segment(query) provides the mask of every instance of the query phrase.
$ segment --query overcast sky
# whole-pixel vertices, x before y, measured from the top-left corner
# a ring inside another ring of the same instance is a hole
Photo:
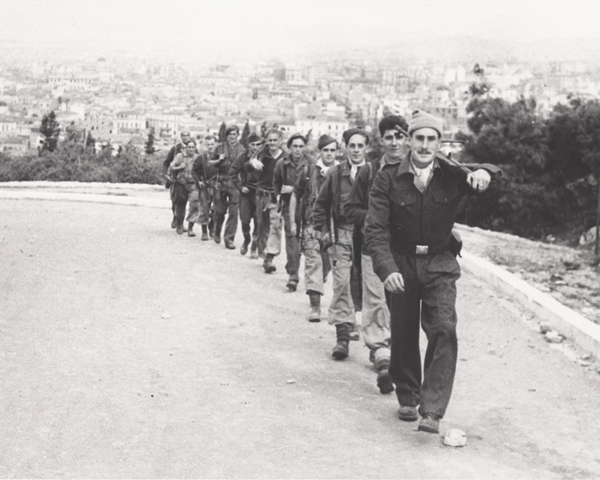
[[[551,38],[600,37],[599,15],[600,1],[594,0],[304,0],[6,0],[0,0],[0,13],[3,19],[0,39],[32,43],[48,41],[59,42],[90,42],[135,49],[209,49],[215,53],[246,49],[271,54],[297,49],[322,49],[377,45],[405,35],[418,36],[472,35],[496,40],[525,41]]]

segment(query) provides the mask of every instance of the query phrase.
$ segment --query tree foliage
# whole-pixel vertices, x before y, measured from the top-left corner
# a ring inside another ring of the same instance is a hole
[[[56,115],[54,111],[52,111],[48,114],[43,116],[40,127],[40,133],[42,136],[42,144],[40,150],[40,155],[44,152],[54,152],[56,149],[58,144],[60,132],[60,127],[58,122],[56,119]]]

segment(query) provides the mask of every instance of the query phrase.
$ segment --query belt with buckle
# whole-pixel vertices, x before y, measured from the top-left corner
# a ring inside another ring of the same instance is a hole
[[[396,252],[401,253],[420,256],[430,256],[438,254],[448,250],[448,241],[442,244],[436,245],[419,245],[403,243],[392,243],[392,247]]]

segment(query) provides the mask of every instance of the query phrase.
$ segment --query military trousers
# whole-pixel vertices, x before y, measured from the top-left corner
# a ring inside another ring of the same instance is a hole
[[[277,211],[278,208],[276,203],[270,203],[269,207],[270,217],[270,229],[266,252],[264,253],[276,256],[280,254],[281,248],[282,226],[285,233],[286,252],[287,260],[285,268],[289,276],[290,280],[299,280],[298,272],[299,268],[300,258],[299,242],[296,236],[292,234],[289,208],[289,204],[282,204],[281,213]]]
[[[175,218],[180,225],[183,224],[187,206],[188,214],[185,220],[192,223],[208,224],[208,212],[205,208],[205,206],[201,200],[201,191],[196,183],[187,182],[185,183],[178,183],[173,186],[174,193],[172,197],[175,209]]]
[[[302,234],[302,251],[305,257],[305,288],[307,292],[313,291],[323,295],[324,291],[323,286],[325,280],[331,270],[331,266],[328,253],[321,251],[320,242],[314,237],[314,230],[311,225],[306,225]]]
[[[225,225],[225,230],[223,236],[226,243],[233,243],[237,228],[239,213],[239,190],[229,181],[222,183],[214,189],[213,198],[213,205],[214,225],[215,231],[219,233],[222,226],[225,221],[225,217],[227,214],[227,221]]]
[[[328,309],[328,323],[334,325],[348,323],[356,326],[355,307],[352,299],[351,286],[351,275],[353,263],[353,245],[352,238],[353,234],[352,230],[341,229],[338,229],[337,241],[329,247],[328,252],[330,259],[332,271],[332,284],[333,293],[330,305]]]
[[[456,300],[456,282],[460,276],[460,268],[456,259],[449,251],[432,256],[422,256],[393,253],[394,259],[404,279],[405,292],[390,295],[391,356],[389,372],[396,387],[397,397],[401,405],[419,406],[420,414],[435,414],[443,418],[451,396],[457,362],[457,339],[456,330],[457,318],[455,306]],[[423,377],[419,341],[421,326],[427,337],[427,346],[425,356]]]
[[[254,190],[252,190],[247,194],[240,192],[239,212],[241,224],[242,232],[245,241],[256,241],[257,237],[257,225],[256,216],[257,212],[256,203],[256,195]],[[251,223],[254,222],[254,229],[251,236]]]
[[[269,236],[270,228],[270,209],[272,193],[262,190],[258,190],[255,198],[256,212],[255,214],[256,222],[258,254],[262,256],[265,252]]]
[[[369,255],[363,254],[361,259],[362,285],[362,327],[365,344],[371,351],[370,359],[377,369],[385,365],[388,365],[390,360],[390,314],[386,299],[385,290],[383,284],[373,270],[372,258]]]

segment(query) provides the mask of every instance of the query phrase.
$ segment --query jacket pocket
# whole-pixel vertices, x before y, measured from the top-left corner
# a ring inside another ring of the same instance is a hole
[[[417,195],[415,191],[407,191],[400,189],[392,190],[390,197],[391,201],[395,204],[400,207],[407,207],[417,202]]]

